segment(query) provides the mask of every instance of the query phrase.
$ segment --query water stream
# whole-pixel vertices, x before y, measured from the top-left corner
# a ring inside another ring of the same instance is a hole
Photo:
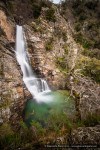
[[[33,97],[35,99],[39,102],[45,101],[46,102],[51,101],[51,99],[49,96],[47,101],[47,97],[45,100],[45,94],[51,91],[47,83],[44,79],[38,78],[37,78],[30,65],[29,62],[27,47],[26,40],[23,27],[18,25],[17,24],[16,35],[16,57],[19,64],[21,68],[23,75],[23,80],[28,90],[29,90]]]

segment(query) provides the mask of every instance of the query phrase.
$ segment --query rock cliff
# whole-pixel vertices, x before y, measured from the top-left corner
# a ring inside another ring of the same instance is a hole
[[[81,34],[74,29],[79,28],[81,25],[74,28],[75,23],[75,19],[80,19],[76,16],[73,16],[72,4],[70,4],[70,7],[65,10],[58,7],[50,2],[41,3],[38,0],[38,4],[31,1],[18,0],[12,1],[13,0],[4,1],[0,1],[0,124],[10,122],[13,127],[18,128],[19,120],[23,119],[21,115],[26,101],[31,95],[25,86],[22,80],[22,73],[20,67],[16,61],[15,50],[15,30],[16,24],[23,25],[27,41],[27,44],[30,61],[32,68],[38,77],[45,78],[50,86],[53,90],[61,89],[68,90],[70,94],[75,100],[75,105],[77,114],[76,115],[78,121],[83,121],[87,127],[82,127],[72,130],[71,139],[74,143],[82,143],[83,137],[85,137],[86,131],[88,134],[87,141],[90,141],[90,145],[96,138],[96,145],[100,140],[99,134],[100,126],[97,124],[100,124],[99,116],[100,114],[100,88],[99,84],[100,78],[99,79],[100,67],[100,59],[98,51],[100,47],[94,44],[89,47],[87,41],[84,42],[83,36],[85,35],[85,31],[81,32],[82,36],[78,36]],[[91,35],[87,35],[87,39],[88,41]],[[93,47],[95,53],[92,58]],[[79,7],[74,4],[73,8]],[[90,118],[90,122],[86,121]],[[97,51],[98,56],[95,55]],[[66,17],[67,13],[70,14]],[[92,135],[91,131],[93,131],[93,135]],[[62,3],[62,8],[64,7]],[[91,51],[90,53],[89,48]],[[85,21],[84,24],[85,27]]]

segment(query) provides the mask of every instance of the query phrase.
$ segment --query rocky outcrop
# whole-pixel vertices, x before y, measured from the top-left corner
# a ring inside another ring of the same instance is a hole
[[[2,10],[0,10],[0,19],[1,17],[0,24],[0,29],[2,30],[2,34],[0,36],[0,123],[7,122],[11,121],[15,123],[18,120],[23,107],[24,99],[23,84],[21,72],[16,61],[14,49],[13,45],[15,45],[14,41],[14,27],[12,22],[7,17],[4,11]],[[19,111],[18,109],[19,107]]]
[[[9,38],[9,42],[12,41],[10,42],[14,41],[13,36],[14,38],[13,24],[10,20],[9,21],[4,11],[0,10],[0,19],[1,17],[0,22],[0,28],[3,30],[7,37],[8,40]]]
[[[50,88],[55,90],[60,89],[68,89],[70,94],[74,99],[76,104],[75,106],[77,113],[77,121],[83,121],[83,127],[77,127],[76,129],[72,129],[71,133],[69,133],[71,139],[73,143],[77,144],[98,144],[100,140],[99,132],[100,126],[95,126],[100,123],[100,121],[98,121],[98,117],[100,113],[100,103],[99,99],[100,95],[100,87],[98,83],[80,73],[76,66],[77,66],[77,62],[80,58],[79,55],[83,49],[81,45],[75,42],[73,35],[73,26],[61,16],[58,9],[53,5],[55,11],[56,21],[54,22],[46,20],[45,14],[48,8],[42,8],[41,14],[38,19],[34,19],[31,13],[33,9],[30,4],[28,6],[28,0],[26,3],[22,3],[22,0],[18,1],[16,0],[15,3],[11,2],[11,8],[12,16],[15,21],[12,21],[9,15],[9,18],[6,12],[10,10],[9,9],[5,11],[4,3],[3,5],[3,9],[0,9],[0,19],[1,17],[0,24],[0,124],[6,122],[10,122],[15,128],[19,121],[22,117],[22,112],[25,102],[31,95],[24,85],[22,78],[22,73],[20,67],[16,61],[15,50],[15,27],[16,23],[23,24],[24,29],[26,37],[27,43],[28,52],[30,63],[34,72],[35,72],[38,77],[45,78],[50,86]],[[88,118],[92,116],[96,119],[91,121],[93,122],[84,123]],[[6,0],[6,4],[8,8],[8,5]],[[20,4],[21,2],[22,10]],[[28,19],[28,15],[30,16]]]
[[[72,131],[71,139],[72,138],[71,144],[77,144],[84,145],[82,144],[86,145],[85,144],[91,145],[92,148],[96,149],[98,144],[99,147],[100,142],[99,144],[100,140],[100,126],[98,125],[99,126],[91,127],[81,127],[77,129]],[[92,147],[93,144],[94,147]]]
[[[96,115],[99,116],[100,110],[100,103],[99,99],[100,95],[100,86],[88,78],[79,76],[80,75],[74,75],[74,77],[70,77],[70,83],[71,93],[76,100],[75,99],[76,103],[76,107],[77,107],[82,120],[85,120],[88,116],[92,115]]]
[[[27,25],[24,25],[26,35],[28,43],[30,60],[33,67],[33,69],[37,74],[46,79],[51,87],[51,88],[56,89],[64,89],[66,84],[66,73],[63,73],[61,69],[66,69],[66,67],[69,71],[70,73],[70,70],[74,69],[76,62],[77,58],[77,54],[80,48],[80,46],[79,45],[75,43],[73,36],[72,38],[72,33],[68,23],[62,18],[57,9],[56,12],[56,19],[57,21],[55,23],[49,22],[46,20],[44,20],[44,16],[46,9],[43,9],[42,15],[40,17],[38,21],[39,22],[34,22],[34,21]],[[64,61],[60,68],[59,69],[60,60],[62,60]]]

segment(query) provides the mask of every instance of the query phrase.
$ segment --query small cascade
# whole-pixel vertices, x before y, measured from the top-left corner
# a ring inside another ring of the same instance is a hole
[[[39,102],[44,101],[42,102],[47,102],[49,99],[49,97],[47,101],[47,99],[45,99],[45,94],[43,93],[49,93],[51,91],[47,83],[44,79],[38,78],[37,78],[30,65],[29,62],[27,47],[25,35],[23,30],[22,26],[18,26],[17,24],[16,37],[16,57],[19,64],[23,73],[23,80],[28,90],[29,90],[33,97],[34,98]]]

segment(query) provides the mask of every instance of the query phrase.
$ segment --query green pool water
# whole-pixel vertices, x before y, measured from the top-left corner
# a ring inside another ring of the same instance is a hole
[[[31,126],[32,122],[35,122],[33,121],[40,123],[42,127],[46,127],[52,123],[54,123],[59,124],[62,120],[62,122],[66,122],[66,120],[71,119],[74,117],[75,111],[75,105],[74,100],[70,97],[68,92],[66,91],[56,91],[54,92],[50,92],[45,94],[45,100],[47,99],[48,102],[41,102],[39,103],[33,99],[28,100],[26,103],[24,111],[24,119],[27,125],[27,126]],[[52,100],[50,101],[48,101],[48,98]]]

